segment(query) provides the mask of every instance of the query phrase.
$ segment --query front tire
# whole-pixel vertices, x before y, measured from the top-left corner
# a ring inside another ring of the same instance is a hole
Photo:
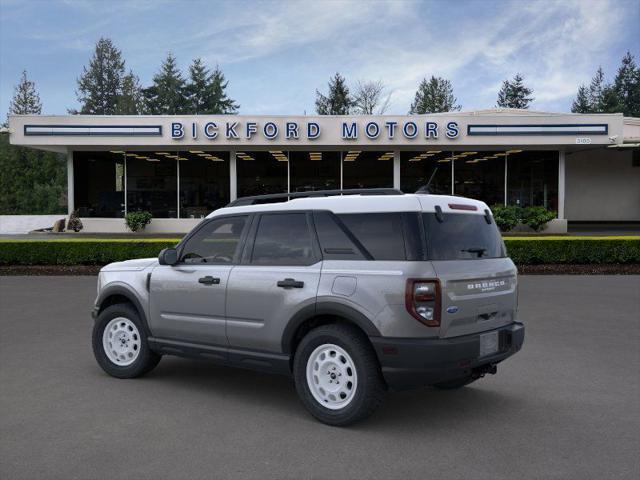
[[[384,395],[385,387],[375,353],[364,335],[354,327],[343,325],[331,324],[318,327],[311,331],[303,338],[296,351],[294,361],[294,378],[298,394],[303,404],[315,418],[326,424],[336,426],[344,426],[352,424],[369,416],[378,408]]]
[[[98,363],[105,372],[117,378],[134,378],[146,374],[154,368],[160,360],[161,356],[152,351],[148,346],[146,330],[135,308],[128,304],[116,304],[108,307],[99,314],[94,325],[92,339],[93,352]]]

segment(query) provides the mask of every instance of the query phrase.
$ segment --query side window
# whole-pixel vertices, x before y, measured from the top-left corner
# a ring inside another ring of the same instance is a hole
[[[327,260],[364,260],[365,258],[360,249],[349,237],[349,236],[337,222],[334,216],[328,212],[322,211],[316,211],[314,214],[314,221],[319,240],[321,247],[323,258]]]
[[[403,232],[402,213],[370,213],[366,214],[343,214],[337,215],[351,232],[373,257],[376,260],[406,260],[407,257]]]
[[[192,237],[186,242],[182,250],[180,261],[185,263],[194,264],[232,264],[239,246],[241,234],[247,222],[247,216],[237,216],[212,221],[203,227]]]
[[[310,265],[315,261],[311,234],[305,213],[291,213],[289,214],[263,214],[260,219],[256,234],[251,260],[252,265]]]

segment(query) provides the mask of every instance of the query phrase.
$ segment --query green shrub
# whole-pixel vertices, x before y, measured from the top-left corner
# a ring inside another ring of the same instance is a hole
[[[129,212],[125,217],[125,222],[128,228],[133,232],[139,231],[144,229],[152,220],[152,214],[147,211],[135,211],[133,212]]]
[[[0,240],[0,265],[104,265],[112,262],[130,259],[156,257],[161,249],[175,246],[179,239],[67,239],[63,240]],[[508,254],[519,265],[552,263],[567,264],[591,264],[640,263],[640,237],[506,237],[505,242]]]
[[[136,240],[70,239],[66,240],[18,240],[0,241],[0,264],[5,265],[104,265],[112,262],[138,258],[157,257],[161,249],[175,246],[180,241],[175,239],[149,240],[144,239]]]
[[[508,254],[515,263],[520,265],[543,264],[606,264],[629,263],[640,263],[640,237],[541,237],[537,238],[527,237],[504,238]]]
[[[546,223],[556,218],[556,213],[541,206],[523,208],[516,205],[494,205],[492,208],[493,215],[497,225],[501,231],[506,232],[510,231],[519,224],[527,225],[538,233]]]
[[[529,207],[522,209],[522,213],[521,220],[523,224],[527,225],[537,232],[547,223],[555,218],[556,218],[556,213],[548,210],[545,207],[540,206],[536,207]]]
[[[496,223],[500,230],[504,232],[509,231],[516,227],[520,221],[520,212],[521,208],[517,206],[494,205],[491,209]]]

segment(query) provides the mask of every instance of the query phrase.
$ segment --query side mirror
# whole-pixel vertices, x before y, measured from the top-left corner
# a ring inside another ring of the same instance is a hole
[[[158,260],[160,265],[171,265],[169,266],[175,265],[178,261],[178,251],[174,248],[165,248],[159,253]]]

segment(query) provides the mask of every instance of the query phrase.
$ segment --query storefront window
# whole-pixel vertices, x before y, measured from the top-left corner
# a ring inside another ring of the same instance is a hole
[[[558,201],[558,151],[529,151],[513,150],[508,153],[508,181],[507,198],[508,204],[525,206],[543,206],[548,209],[557,211]]]
[[[407,152],[401,152],[401,191],[408,193],[413,193],[429,184],[429,192],[433,194],[447,195],[451,194],[451,161],[452,151],[430,150]]]
[[[290,191],[294,192],[318,190],[336,189],[340,188],[340,152],[297,152],[289,151],[290,171]]]
[[[180,210],[180,218],[203,218],[214,210],[222,207],[229,203],[229,152],[214,152],[194,150],[183,152],[178,152]]]
[[[456,151],[452,157],[455,161],[454,170],[454,194],[483,201],[489,205],[504,204],[505,160],[506,153],[503,151]]]
[[[126,168],[127,172],[127,211],[148,211],[156,218],[177,218],[177,159],[178,155],[170,152],[126,152],[127,162]]]
[[[365,151],[354,150],[343,152],[343,189],[368,188],[389,188],[393,187],[393,151]]]
[[[124,203],[124,152],[117,153],[107,152],[74,152],[73,156],[74,162],[74,198],[75,206],[81,217],[123,217],[125,208]]]
[[[287,180],[288,174],[288,153],[285,151],[266,151],[244,152],[245,151],[236,153],[237,185],[237,189],[238,197],[287,192],[288,184]]]

